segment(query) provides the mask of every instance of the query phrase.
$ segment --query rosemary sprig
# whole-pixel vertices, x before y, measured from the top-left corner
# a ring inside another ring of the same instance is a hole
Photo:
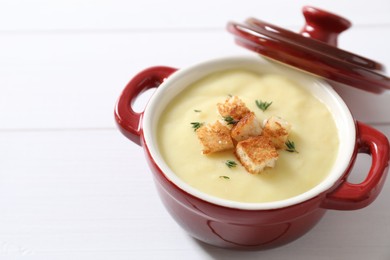
[[[293,141],[287,140],[285,144],[287,148],[286,151],[290,152],[294,152],[298,153],[298,152],[295,147],[295,143]]]
[[[236,120],[230,116],[226,116],[225,118],[224,116],[224,122],[225,120],[228,124],[229,126],[230,124],[234,125],[238,123],[238,120]]]
[[[229,180],[231,178],[227,176],[219,176],[219,178],[221,178]]]
[[[256,100],[255,102],[258,108],[262,110],[263,112],[269,108],[271,106],[272,102],[264,102],[260,100]]]
[[[198,113],[202,111],[198,109],[193,109],[195,110],[193,111]]]
[[[203,126],[204,123],[198,122],[191,122],[192,127],[194,130],[195,131],[198,129],[202,126]]]
[[[237,166],[237,163],[235,161],[231,160],[227,160],[225,163],[226,166],[227,164],[227,167],[232,168]]]

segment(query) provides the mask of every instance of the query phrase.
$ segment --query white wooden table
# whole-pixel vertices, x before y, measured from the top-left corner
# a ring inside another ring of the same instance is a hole
[[[232,37],[224,28],[228,20],[242,21],[251,16],[297,31],[303,26],[302,5],[309,4],[340,14],[352,21],[355,26],[340,36],[340,47],[378,61],[390,67],[390,0],[322,1],[284,1],[280,0],[266,1],[245,0],[241,1],[206,0],[192,1],[169,1],[147,0],[140,1],[36,0],[0,0],[0,259],[252,259],[353,259],[390,260],[390,180],[386,183],[381,194],[373,204],[363,210],[344,212],[331,210],[312,231],[297,241],[279,248],[265,251],[235,251],[219,249],[199,243],[185,234],[165,211],[157,195],[141,149],[124,138],[115,127],[113,115],[114,104],[124,86],[133,75],[144,68],[155,65],[167,65],[180,68],[214,57],[250,53],[234,44]],[[377,96],[350,90],[341,93],[357,118],[381,130],[390,138],[390,93]],[[370,158],[360,155],[351,180],[356,182],[362,179],[370,163]],[[137,106],[141,110],[144,97]]]

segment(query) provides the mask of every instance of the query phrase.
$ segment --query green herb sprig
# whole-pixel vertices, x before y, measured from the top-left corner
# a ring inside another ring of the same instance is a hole
[[[293,153],[293,152],[298,153],[298,152],[295,147],[295,143],[293,141],[287,140],[285,144],[287,148],[286,151]]]
[[[227,122],[228,125],[234,125],[238,123],[238,120],[236,120],[230,116],[226,116],[225,118],[224,116],[224,121]]]
[[[235,161],[231,160],[227,160],[225,163],[226,166],[230,168],[232,168],[237,166],[237,163]]]
[[[195,131],[198,129],[202,126],[203,126],[204,123],[198,122],[191,122],[192,127],[194,130]]]
[[[220,176],[218,177],[224,179],[228,180],[231,178],[227,176]]]
[[[255,102],[258,108],[262,110],[263,112],[265,111],[271,106],[272,102],[264,102],[261,100],[256,100]]]

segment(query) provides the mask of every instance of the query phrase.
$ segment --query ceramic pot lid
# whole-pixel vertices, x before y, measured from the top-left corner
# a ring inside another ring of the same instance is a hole
[[[370,92],[376,93],[380,93],[390,89],[390,78],[384,75],[384,66],[377,62],[337,48],[337,36],[343,31],[349,28],[352,24],[347,20],[334,14],[315,8],[307,6],[303,8],[303,13],[306,20],[306,24],[299,34],[259,20],[255,18],[249,18],[243,24],[232,22],[228,23],[227,30],[235,35],[235,42],[240,45],[256,52],[264,56],[319,76]]]

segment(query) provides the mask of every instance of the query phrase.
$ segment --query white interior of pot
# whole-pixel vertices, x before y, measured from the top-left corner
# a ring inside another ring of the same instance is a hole
[[[173,74],[156,90],[148,104],[143,117],[143,130],[146,143],[155,162],[164,173],[166,177],[180,188],[189,193],[206,201],[223,206],[250,210],[273,209],[290,206],[305,201],[318,195],[326,191],[334,185],[337,180],[341,177],[348,166],[354,151],[356,136],[355,124],[349,109],[335,91],[325,82],[315,77],[286,66],[273,62],[265,60],[258,56],[241,56],[216,59],[199,64],[186,69],[179,70]],[[183,181],[167,166],[159,152],[156,131],[159,118],[162,112],[169,102],[180,92],[192,83],[211,73],[232,68],[242,68],[263,73],[273,73],[277,72],[291,79],[294,79],[298,84],[307,89],[320,100],[325,103],[333,115],[335,122],[339,132],[339,139],[340,143],[337,157],[333,167],[325,180],[310,190],[297,196],[278,201],[262,203],[244,203],[222,199],[204,193],[192,187]]]

